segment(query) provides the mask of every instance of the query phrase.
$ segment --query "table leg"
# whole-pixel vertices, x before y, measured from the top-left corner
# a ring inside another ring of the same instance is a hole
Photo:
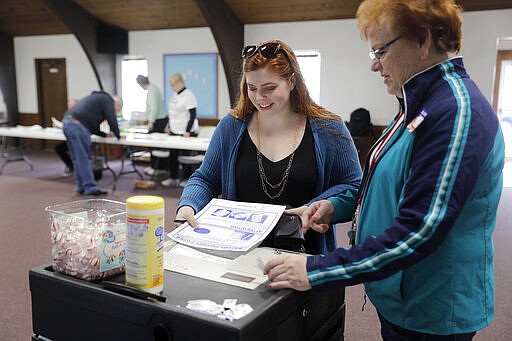
[[[136,167],[134,162],[133,159],[133,154],[135,151],[134,147],[128,146],[122,146],[123,150],[121,156],[121,168],[114,180],[113,187],[113,191],[115,191],[117,180],[123,175],[128,174],[135,173],[139,176],[140,180],[144,179],[142,175]],[[132,169],[130,170],[125,170],[125,160],[129,160],[131,164]]]
[[[12,153],[9,152],[9,148],[7,144],[7,137],[3,136],[2,139],[2,148],[1,153],[2,157],[6,158],[0,167],[0,175],[2,175],[4,167],[11,162],[21,161],[25,161],[29,166],[31,171],[34,169],[32,161],[27,156],[23,147],[21,139],[15,138],[19,140],[17,144],[16,144],[11,147],[12,150],[17,150],[18,156],[16,157],[12,157]]]
[[[114,188],[115,190],[115,184],[117,180],[117,176],[114,170],[109,166],[108,161],[108,148],[104,148],[103,149],[104,145],[100,146],[99,144],[94,143],[92,149],[92,153],[91,158],[93,158],[94,156],[93,169],[95,169],[94,163],[96,163],[96,160],[99,156],[101,163],[101,171],[107,170],[111,172],[113,176]]]

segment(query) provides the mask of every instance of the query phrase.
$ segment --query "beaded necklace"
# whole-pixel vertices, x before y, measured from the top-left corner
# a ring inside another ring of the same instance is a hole
[[[293,147],[293,151],[290,156],[288,162],[287,166],[284,171],[281,179],[277,184],[273,184],[269,181],[267,177],[263,166],[262,155],[260,151],[261,144],[261,140],[258,115],[255,115],[256,119],[257,139],[257,148],[256,152],[258,165],[258,170],[261,181],[263,192],[271,199],[275,199],[281,196],[288,180],[296,149],[298,145],[300,130],[300,123],[297,129]],[[279,189],[277,193],[273,195],[269,193],[267,186],[275,190]]]

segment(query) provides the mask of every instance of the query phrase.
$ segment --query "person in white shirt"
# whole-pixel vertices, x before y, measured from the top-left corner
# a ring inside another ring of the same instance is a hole
[[[182,74],[174,74],[168,79],[174,93],[168,103],[170,135],[180,135],[186,137],[197,136],[198,121],[196,116],[197,102],[196,97],[190,89],[186,88]],[[179,185],[179,166],[178,162],[179,150],[170,150],[169,162],[170,172],[170,177],[162,182],[162,186]]]

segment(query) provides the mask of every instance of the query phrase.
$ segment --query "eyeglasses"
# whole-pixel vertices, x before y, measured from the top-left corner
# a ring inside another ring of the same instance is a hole
[[[257,53],[259,51],[264,57],[269,58],[273,58],[276,54],[281,48],[281,45],[278,43],[269,42],[262,45],[251,45],[245,46],[242,50],[242,55],[241,53],[242,58],[246,59],[251,57]]]
[[[381,58],[385,52],[386,49],[402,37],[402,35],[400,35],[398,36],[387,43],[378,48],[374,50],[373,49],[369,51],[369,57],[373,60],[381,61],[380,60]]]

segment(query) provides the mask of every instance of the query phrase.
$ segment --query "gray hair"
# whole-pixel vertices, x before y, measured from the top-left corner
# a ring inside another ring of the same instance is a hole
[[[148,77],[142,75],[138,75],[136,79],[137,83],[142,86],[142,85],[146,85],[149,84],[149,80]]]

